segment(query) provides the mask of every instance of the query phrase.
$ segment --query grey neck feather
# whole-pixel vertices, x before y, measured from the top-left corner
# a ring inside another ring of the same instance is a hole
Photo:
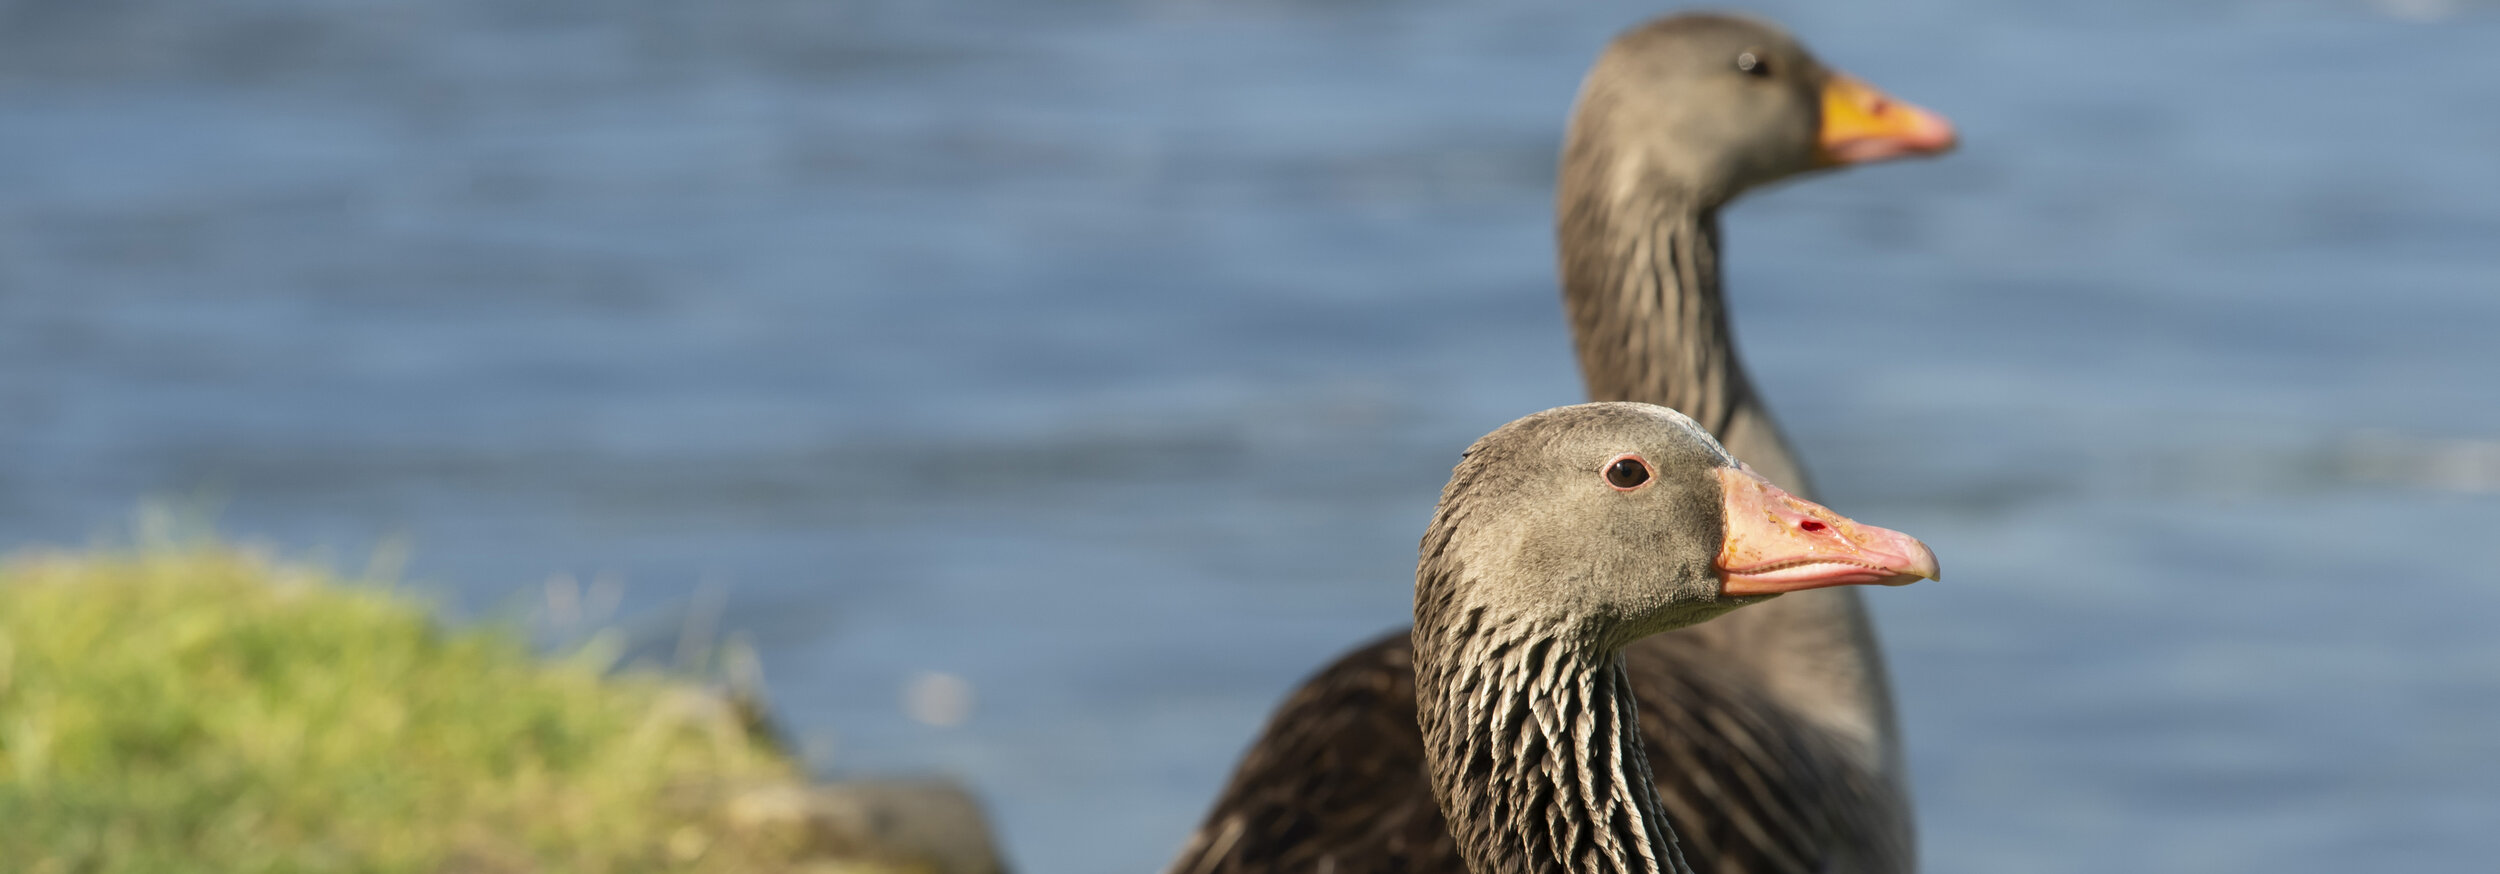
[[[1580,366],[1592,401],[1628,400],[1659,404],[1684,412],[1715,434],[1724,433],[1738,411],[1758,403],[1737,355],[1719,285],[1717,211],[1685,195],[1658,192],[1653,184],[1630,186],[1637,193],[1614,196],[1584,189],[1561,203],[1560,239],[1565,305],[1573,326]]]
[[[1620,650],[1572,631],[1569,623],[1544,624],[1500,617],[1493,609],[1451,603],[1452,581],[1446,578],[1419,586],[1419,615],[1414,637],[1419,712],[1432,786],[1470,872],[1481,874],[1689,874],[1655,791]]]
[[[1598,146],[1608,138],[1592,133],[1567,148],[1557,201],[1562,291],[1589,399],[1650,402],[1683,411],[1716,435],[1731,452],[1768,478],[1812,500],[1813,487],[1750,381],[1738,355],[1720,283],[1718,210],[1726,196],[1680,184],[1638,155]],[[1767,693],[1850,742],[1865,766],[1898,780],[1899,746],[1879,648],[1858,593],[1846,588],[1793,593],[1681,633],[1742,654]]]

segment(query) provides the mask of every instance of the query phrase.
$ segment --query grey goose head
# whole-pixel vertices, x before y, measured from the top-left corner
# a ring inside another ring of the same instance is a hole
[[[1560,407],[1513,421],[1474,443],[1453,473],[1420,551],[1418,610],[1430,598],[1506,616],[1561,621],[1607,649],[1783,592],[1851,584],[1904,584],[1937,575],[1933,553],[1908,535],[1858,523],[1788,493],[1747,469],[1693,420],[1671,409],[1642,403],[1608,402]]]
[[[1566,175],[1578,168],[1622,188],[1665,188],[1715,207],[1752,188],[1812,170],[1947,152],[1958,142],[1953,126],[1941,116],[1889,96],[1855,77],[1828,68],[1790,34],[1767,21],[1723,14],[1685,14],[1658,19],[1618,35],[1586,77],[1565,149]]]

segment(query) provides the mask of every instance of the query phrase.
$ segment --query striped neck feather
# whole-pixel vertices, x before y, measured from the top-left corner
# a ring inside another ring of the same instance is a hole
[[[1481,607],[1457,608],[1447,622],[1418,623],[1415,634],[1418,703],[1432,785],[1469,869],[1476,874],[1673,874],[1687,871],[1655,793],[1621,653],[1576,637],[1566,625],[1498,620]]]
[[[1719,233],[1716,211],[1661,186],[1642,184],[1616,197],[1587,192],[1565,196],[1559,221],[1564,306],[1571,321],[1581,370],[1591,401],[1626,400],[1664,405],[1686,413],[1714,434],[1724,434],[1740,409],[1758,403],[1737,354],[1721,289],[1718,263]]]

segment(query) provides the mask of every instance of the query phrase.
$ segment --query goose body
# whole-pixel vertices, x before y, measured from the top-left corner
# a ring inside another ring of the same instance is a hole
[[[1784,32],[1763,22],[1714,14],[1660,18],[1619,36],[1588,75],[1565,147],[1556,207],[1563,294],[1585,383],[1593,400],[1654,402],[1686,413],[1768,480],[1810,497],[1809,484],[1737,357],[1719,285],[1717,210],[1748,189],[1813,170],[1950,149],[1954,134],[1943,120],[1825,68]],[[1697,873],[1897,874],[1915,869],[1912,825],[1880,650],[1854,588],[1833,588],[1788,594],[1718,621],[1642,639],[1621,649],[1621,680],[1638,714],[1655,793]],[[1344,655],[1290,694],[1246,754],[1168,874],[1231,872],[1463,872],[1458,844],[1431,794],[1416,702],[1416,655],[1410,634],[1397,631]]]

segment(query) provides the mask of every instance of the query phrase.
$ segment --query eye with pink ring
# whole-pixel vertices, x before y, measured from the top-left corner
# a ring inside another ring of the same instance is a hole
[[[1609,486],[1619,491],[1631,491],[1648,483],[1652,477],[1652,471],[1648,463],[1638,453],[1625,453],[1614,458],[1601,467],[1601,476]]]

